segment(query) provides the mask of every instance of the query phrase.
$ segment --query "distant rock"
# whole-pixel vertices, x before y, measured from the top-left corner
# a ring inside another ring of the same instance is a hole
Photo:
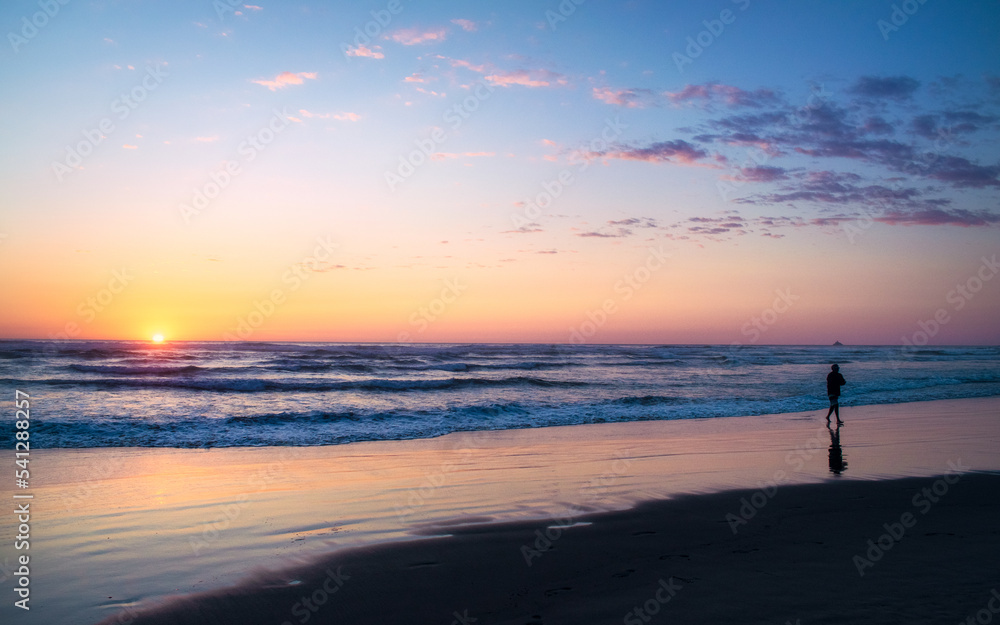
[[[834,341],[836,342],[832,345],[835,346],[843,346],[843,344],[839,341]]]

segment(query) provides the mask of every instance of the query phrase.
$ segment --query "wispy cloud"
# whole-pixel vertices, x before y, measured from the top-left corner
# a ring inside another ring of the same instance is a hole
[[[686,85],[682,90],[675,92],[664,92],[664,95],[670,103],[675,105],[692,104],[698,104],[704,106],[720,103],[732,108],[743,107],[758,108],[775,105],[780,102],[779,96],[773,91],[768,89],[758,89],[754,91],[747,91],[735,86],[716,83],[707,83],[699,85]]]
[[[435,42],[444,41],[447,33],[447,29],[442,27],[421,30],[417,28],[400,29],[388,34],[387,38],[406,46],[417,45],[430,42]]]
[[[279,74],[273,79],[257,79],[250,81],[266,87],[272,91],[285,88],[292,85],[299,85],[304,83],[305,79],[315,80],[318,74],[314,72],[305,72],[295,73],[286,71]]]
[[[658,163],[671,163],[687,165],[703,165],[702,161],[709,157],[708,152],[684,140],[676,140],[655,142],[645,146],[633,146],[625,145],[612,147],[606,150],[583,152],[582,157],[589,159],[612,159],[631,160]]]
[[[478,24],[473,21],[465,19],[458,18],[456,19],[452,19],[450,22],[457,25],[467,32],[476,32],[478,29]]]
[[[317,113],[309,111],[305,109],[300,109],[299,112],[303,117],[311,119],[332,119],[340,121],[347,121],[354,122],[358,121],[362,118],[361,115],[352,112],[336,113]]]
[[[532,70],[499,71],[485,76],[486,80],[495,85],[505,87],[516,86],[533,87],[541,87],[564,86],[568,84],[568,80],[561,74],[544,69]]]
[[[529,69],[521,68],[513,70],[503,70],[489,64],[475,64],[465,59],[453,59],[445,57],[438,57],[447,61],[452,67],[461,68],[483,75],[485,80],[494,85],[503,87],[520,86],[532,88],[547,87],[560,87],[569,85],[568,78],[562,74],[543,68]]]
[[[609,104],[630,108],[643,108],[653,101],[653,91],[646,89],[619,89],[617,90],[606,87],[594,87],[592,90],[592,96],[596,99]]]
[[[921,84],[912,77],[906,76],[883,77],[873,76],[863,76],[849,89],[849,93],[868,98],[902,100],[912,97]]]
[[[349,47],[345,50],[345,54],[350,57],[362,57],[376,59],[384,59],[385,57],[381,47],[382,46],[374,45],[370,48],[363,45],[360,45],[356,47]]]

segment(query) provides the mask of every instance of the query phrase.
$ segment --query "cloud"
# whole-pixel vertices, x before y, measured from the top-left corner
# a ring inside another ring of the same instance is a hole
[[[195,141],[200,142],[209,143],[214,142],[219,140],[219,135],[213,135],[211,136],[200,136],[195,138]]]
[[[772,182],[780,180],[785,180],[788,178],[786,170],[784,168],[772,166],[752,166],[750,167],[743,167],[738,169],[738,179],[743,181],[754,182]]]
[[[847,91],[866,98],[902,100],[910,98],[920,86],[919,81],[907,76],[885,77],[863,76]]]
[[[508,87],[515,85],[529,87],[540,87],[563,86],[569,83],[563,75],[547,70],[523,70],[501,71],[485,76],[485,80],[497,86]]]
[[[385,55],[380,51],[382,50],[381,46],[375,45],[371,48],[361,45],[354,48],[348,47],[344,53],[349,57],[363,57],[375,59],[384,59]]]
[[[624,238],[632,235],[632,231],[626,228],[618,228],[617,231],[609,233],[610,232],[591,231],[587,232],[577,233],[576,236],[588,238]]]
[[[263,10],[263,7],[256,5],[243,4],[243,8],[254,11],[259,11]]]
[[[954,156],[943,156],[934,160],[926,169],[926,175],[930,178],[949,183],[957,187],[975,188],[1000,187],[1000,166],[995,165],[987,166],[982,166],[972,162],[965,158]]]
[[[361,116],[358,114],[350,112],[338,113],[323,113],[323,114],[311,112],[305,109],[300,109],[299,112],[304,118],[328,119],[332,119],[340,121],[348,121],[355,122],[360,120]]]
[[[315,80],[318,74],[314,72],[306,72],[294,73],[286,71],[279,74],[272,80],[262,79],[251,80],[251,82],[264,86],[273,91],[285,88],[291,85],[299,85],[304,83],[304,79]]]
[[[502,231],[501,234],[527,234],[544,232],[540,224],[534,222],[525,224],[513,230]]]
[[[584,155],[588,158],[601,158],[644,161],[649,162],[668,162],[689,165],[698,164],[698,161],[707,157],[707,152],[683,140],[654,142],[646,147],[626,146],[599,152],[589,152]]]
[[[406,46],[415,45],[430,42],[443,41],[446,37],[447,29],[443,27],[433,28],[434,29],[422,30],[415,28],[401,29],[388,34],[387,38]]]
[[[706,105],[720,102],[731,108],[745,107],[758,108],[779,103],[779,98],[776,93],[768,89],[759,89],[755,91],[746,91],[738,87],[716,83],[708,83],[700,85],[687,85],[679,92],[665,92],[664,95],[670,103],[677,105],[692,103],[698,103]]]
[[[121,146],[125,149],[128,149],[133,150],[138,149],[138,146],[129,144],[124,144]]]
[[[870,134],[892,134],[894,130],[893,126],[884,119],[877,116],[869,117],[861,128],[863,132]]]
[[[457,25],[467,32],[474,32],[478,30],[478,24],[472,20],[460,19],[452,19],[450,22]]]
[[[874,217],[874,221],[890,225],[930,225],[934,226],[949,225],[966,227],[985,226],[1000,223],[1000,215],[983,211],[929,209],[907,213],[891,212],[881,216]]]
[[[631,108],[644,108],[651,99],[653,94],[650,90],[644,89],[627,89],[615,90],[605,87],[594,87],[592,90],[592,96],[596,99],[609,104]]]
[[[656,228],[657,224],[656,220],[651,218],[639,218],[634,217],[618,220],[611,220],[607,222],[608,225],[615,226],[620,226],[644,228]]]
[[[568,79],[562,74],[545,69],[521,69],[506,71],[487,64],[474,64],[469,61],[461,59],[451,59],[444,57],[437,57],[447,60],[452,67],[463,68],[476,73],[483,74],[485,80],[496,86],[509,87],[514,85],[534,88],[542,87],[568,86]]]

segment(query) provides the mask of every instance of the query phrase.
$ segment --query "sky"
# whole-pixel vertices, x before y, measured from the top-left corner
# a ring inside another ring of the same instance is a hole
[[[16,0],[0,5],[0,190],[0,338],[147,339],[158,332],[169,340],[797,344],[1000,344],[1000,205],[1000,4],[994,1],[630,1],[570,0],[309,2]]]

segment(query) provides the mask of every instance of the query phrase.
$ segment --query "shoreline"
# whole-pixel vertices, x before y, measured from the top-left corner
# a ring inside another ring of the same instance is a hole
[[[33,484],[39,493],[33,527],[46,546],[33,557],[33,588],[49,593],[41,611],[51,622],[91,624],[111,614],[125,614],[171,597],[237,585],[254,569],[278,570],[325,555],[386,543],[399,546],[464,525],[469,531],[507,522],[534,522],[627,511],[647,502],[745,489],[780,488],[834,481],[871,481],[941,474],[956,457],[975,470],[1000,471],[1000,397],[848,408],[840,437],[846,471],[838,477],[829,471],[831,437],[820,411],[746,417],[612,423],[450,434],[430,439],[354,443],[342,446],[202,449],[110,448],[38,450],[33,456]]]

